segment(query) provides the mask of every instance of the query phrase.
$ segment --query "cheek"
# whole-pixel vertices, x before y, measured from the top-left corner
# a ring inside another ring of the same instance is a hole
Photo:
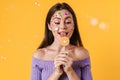
[[[54,35],[55,34],[58,32],[58,26],[57,28],[54,24],[50,24],[52,25],[51,29]]]
[[[52,27],[52,31],[58,31],[58,27],[54,26]]]
[[[74,30],[74,25],[72,23],[70,26],[69,24],[69,29],[72,30]]]
[[[58,29],[58,27],[54,24],[53,23],[51,24],[52,28],[51,26],[52,31],[57,31]]]

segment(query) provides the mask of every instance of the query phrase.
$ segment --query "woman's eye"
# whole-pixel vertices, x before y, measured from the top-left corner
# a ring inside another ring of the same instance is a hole
[[[71,24],[71,22],[64,22],[67,24]]]
[[[58,25],[59,24],[61,23],[59,22],[53,22]]]

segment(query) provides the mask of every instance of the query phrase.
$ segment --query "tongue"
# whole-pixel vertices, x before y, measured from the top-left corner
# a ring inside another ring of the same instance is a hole
[[[66,35],[66,33],[64,32],[62,32],[60,33],[61,37],[67,36]]]

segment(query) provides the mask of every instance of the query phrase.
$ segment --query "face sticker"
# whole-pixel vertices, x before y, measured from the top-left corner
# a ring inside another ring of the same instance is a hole
[[[69,14],[66,10],[64,14],[67,15]]]
[[[59,10],[57,14],[60,15],[61,15],[61,12]]]
[[[58,11],[56,15],[56,17],[59,16],[63,17],[62,16],[62,15],[61,11]]]
[[[57,31],[58,29],[58,27],[54,28],[54,31]]]

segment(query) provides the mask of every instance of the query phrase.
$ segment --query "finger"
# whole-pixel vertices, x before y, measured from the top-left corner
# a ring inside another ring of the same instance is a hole
[[[56,63],[55,61],[55,65],[54,63],[55,67],[61,67],[59,66],[63,65],[67,63],[62,61],[57,61]]]
[[[72,59],[70,60],[71,59],[67,60],[69,59],[63,60],[59,59],[61,60],[58,59],[55,63],[56,64],[59,66],[60,65],[67,65],[65,64],[71,65],[73,63]]]
[[[63,62],[67,62],[69,60],[65,57],[60,57],[56,59],[55,58],[54,63]]]
[[[73,62],[73,58],[72,58],[68,56],[63,55],[59,55],[57,59],[55,60],[60,61],[69,62]]]
[[[67,51],[62,51],[64,52],[60,52],[60,54],[63,53],[70,53]]]
[[[72,53],[63,53],[63,52],[59,55],[57,56],[68,56],[72,58],[74,56],[70,54]]]
[[[69,58],[70,56],[67,55],[69,54],[63,53],[59,55],[58,54],[57,58],[62,57],[63,58],[68,56]]]
[[[60,55],[59,54],[58,59],[60,58],[61,60],[63,57],[63,61],[65,57],[65,60],[69,61],[73,61],[73,58],[67,55]]]

